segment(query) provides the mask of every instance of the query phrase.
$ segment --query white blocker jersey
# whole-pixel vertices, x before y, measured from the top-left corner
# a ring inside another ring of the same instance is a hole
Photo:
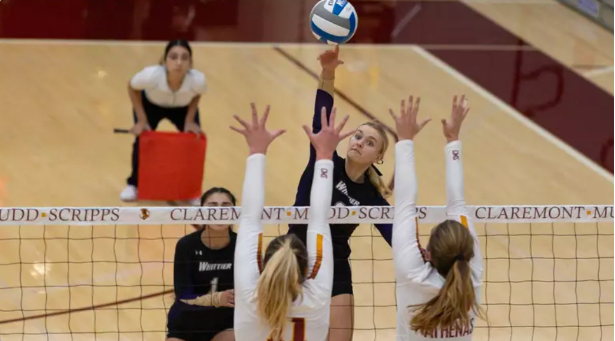
[[[283,334],[283,341],[325,341],[328,334],[331,296],[333,281],[333,260],[331,234],[327,219],[332,194],[333,164],[332,160],[318,160],[315,165],[310,207],[308,212],[309,220],[307,233],[308,267],[309,278],[303,283],[303,295],[293,302]],[[265,155],[255,154],[248,158],[243,190],[242,207],[235,256],[235,303],[234,330],[236,341],[268,341],[270,329],[257,314],[257,284],[263,267],[262,260],[263,247],[262,243],[263,231],[261,216],[264,204],[264,181]]]
[[[167,75],[166,68],[161,65],[152,65],[145,68],[133,76],[130,82],[130,86],[136,90],[144,90],[149,101],[154,104],[166,108],[175,108],[188,106],[195,97],[203,94],[206,90],[206,79],[203,73],[195,69],[190,69],[186,74],[179,89],[176,91],[171,90],[167,82]]]
[[[424,335],[411,330],[410,323],[414,313],[407,307],[427,302],[437,295],[446,280],[423,257],[418,232],[418,220],[416,206],[417,185],[414,161],[414,141],[406,140],[396,143],[395,190],[395,211],[392,244],[397,286],[397,341],[429,340],[438,339],[471,341],[477,316],[473,316],[471,325],[461,329],[451,328],[434,330]],[[463,194],[464,190],[461,151],[461,142],[455,141],[448,144],[445,149],[446,161],[447,213],[449,218],[460,222],[469,229],[474,239],[474,256],[470,261],[471,276],[476,296],[480,304],[483,268],[483,263],[479,240],[473,225],[469,218]]]

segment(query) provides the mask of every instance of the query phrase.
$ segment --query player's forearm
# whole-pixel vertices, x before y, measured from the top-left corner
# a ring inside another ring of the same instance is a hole
[[[259,220],[264,204],[264,192],[265,194],[264,178],[266,162],[265,154],[255,153],[248,157],[246,164],[246,172],[243,185],[242,204],[242,210],[241,214],[242,218],[246,218],[250,219]]]
[[[332,96],[334,96],[334,88],[335,72],[327,71],[328,70],[323,70],[320,75],[319,80],[318,89],[324,90]]]
[[[417,185],[414,155],[414,142],[411,140],[403,140],[396,143],[395,148],[395,203],[408,202],[415,204],[417,195]]]
[[[313,222],[318,222],[327,225],[327,215],[332,198],[333,174],[333,162],[331,159],[332,155],[330,155],[328,159],[320,159],[316,161],[313,177],[310,200],[310,207],[311,213],[310,220]],[[327,231],[316,231],[319,233],[323,233]],[[329,230],[328,226],[322,230]]]
[[[195,96],[197,97],[193,98],[189,105],[186,118],[184,123],[190,123],[195,122],[196,114],[196,113],[198,109],[198,105],[200,100],[200,96]]]
[[[201,306],[208,306],[217,307],[221,306],[221,299],[223,292],[217,292],[215,293],[211,293],[197,297],[192,299],[183,298],[179,299],[186,304]]]
[[[460,140],[449,142],[445,147],[446,169],[447,206],[450,214],[456,214],[461,213],[460,209],[465,209],[464,190],[463,168],[462,165],[462,146]]]
[[[129,83],[128,88],[128,94],[136,114],[138,122],[147,122],[147,117],[145,112],[140,94],[140,91],[138,90],[133,89]]]
[[[321,130],[323,122],[321,122],[322,115],[322,109],[324,108],[326,112],[327,121],[333,109],[334,99],[332,95],[326,91],[319,88],[316,94],[315,102],[314,107],[314,112],[312,126],[312,130],[315,134]]]

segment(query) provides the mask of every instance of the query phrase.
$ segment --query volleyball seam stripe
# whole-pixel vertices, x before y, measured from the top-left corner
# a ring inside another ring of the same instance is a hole
[[[335,37],[347,37],[350,32],[347,28],[339,26],[324,19],[316,15],[312,16],[312,25],[317,27],[328,34]]]
[[[349,23],[347,18],[343,18],[339,16],[332,13],[321,6],[317,6],[312,13],[313,18],[317,16],[329,22],[339,26],[343,28],[348,29]]]
[[[312,32],[316,35],[319,35],[321,40],[326,42],[330,41],[334,43],[340,44],[346,41],[347,41],[347,36],[345,36],[341,37],[332,35],[324,31],[317,26],[312,22],[311,25]]]
[[[351,34],[349,38],[348,39],[352,38],[356,32],[356,31],[358,24],[358,15],[355,13],[351,13],[350,17],[349,18],[349,23],[350,25],[349,30]]]
[[[333,9],[333,14],[338,15],[339,15],[343,12],[344,8],[348,5],[348,2],[346,2],[342,5],[339,5],[338,1],[336,0]]]

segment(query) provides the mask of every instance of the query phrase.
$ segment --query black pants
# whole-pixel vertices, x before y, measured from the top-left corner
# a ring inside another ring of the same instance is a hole
[[[161,107],[150,102],[147,98],[144,91],[142,91],[141,96],[148,123],[152,130],[156,130],[157,127],[161,120],[165,118],[170,120],[176,127],[179,131],[183,131],[188,111],[188,106],[175,108],[167,108]],[[133,145],[132,156],[132,170],[131,174],[127,180],[127,184],[138,187],[139,148],[139,137],[137,137]],[[195,119],[195,123],[200,126],[199,112],[197,108]],[[133,119],[136,124],[137,121],[136,112],[133,109]]]

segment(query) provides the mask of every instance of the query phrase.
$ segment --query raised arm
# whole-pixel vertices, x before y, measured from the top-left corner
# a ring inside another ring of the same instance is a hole
[[[340,125],[335,128],[335,114],[334,112],[318,134],[311,133],[308,127],[304,126],[305,130],[314,146],[316,153],[316,159],[310,203],[310,211],[307,235],[307,244],[309,259],[310,278],[318,289],[319,296],[323,295],[316,301],[329,302],[333,283],[333,251],[330,227],[327,221],[332,196],[333,184],[333,170],[334,164],[332,160],[334,152],[340,140],[352,133],[342,134],[340,133],[348,119],[347,115]]]
[[[444,134],[447,140],[447,144],[445,148],[446,172],[446,180],[447,202],[446,208],[447,216],[458,221],[468,228],[474,239],[474,256],[470,261],[470,265],[474,283],[478,283],[482,280],[483,266],[482,254],[478,237],[473,224],[469,215],[464,196],[464,182],[462,158],[462,144],[459,138],[459,134],[461,125],[469,110],[467,106],[467,101],[463,95],[458,103],[456,95],[453,101],[453,106],[450,121],[442,120]]]
[[[411,140],[402,140],[396,143],[395,148],[396,161],[395,168],[395,211],[392,236],[393,235],[392,243],[394,263],[398,281],[403,281],[408,279],[411,274],[419,270],[425,263],[421,250],[420,242],[418,238],[418,218],[416,210],[416,204],[417,188],[414,159],[414,142]]]
[[[335,69],[344,62],[338,59],[339,53],[339,46],[336,45],[333,50],[328,50],[321,54],[319,58],[322,70],[319,78],[319,82],[315,100],[313,120],[312,123],[312,133],[318,133],[322,128],[323,124],[323,120],[321,115],[324,110],[326,119],[327,121],[332,114],[334,102],[334,89]],[[315,160],[315,151],[312,143],[310,146],[310,161],[313,163],[309,166],[312,167]]]
[[[246,303],[257,283],[260,274],[262,242],[262,230],[261,215],[263,210],[265,187],[264,183],[265,163],[265,154],[270,143],[285,131],[281,130],[271,133],[265,129],[265,125],[269,111],[269,105],[265,110],[263,117],[259,120],[254,104],[252,104],[252,121],[248,123],[235,115],[235,119],[246,129],[231,128],[245,136],[250,152],[247,162],[243,188],[241,213],[234,260],[235,292],[236,302],[238,306]]]
[[[408,109],[402,100],[400,116],[396,116],[391,109],[390,112],[396,123],[396,129],[400,140],[395,144],[395,210],[392,242],[394,263],[397,281],[401,283],[410,280],[425,264],[418,236],[418,218],[416,210],[417,185],[414,156],[414,139],[423,127],[428,123],[429,119],[417,124],[417,116],[420,103],[420,97],[415,103],[410,96],[408,103]]]
[[[325,293],[330,297],[333,281],[333,252],[331,232],[327,220],[332,194],[333,182],[333,161],[329,159],[319,159],[315,164],[313,183],[311,191],[310,210],[310,216],[307,231],[307,245],[309,260],[309,279],[313,279],[316,285]]]
[[[312,124],[312,133],[316,134],[322,129],[323,123],[326,125],[330,116],[335,112],[334,106],[334,89],[335,69],[344,62],[338,59],[339,49],[337,45],[334,50],[327,50],[320,55],[319,59],[322,69],[316,94]],[[297,191],[294,206],[308,206],[314,174],[314,169],[316,158],[316,151],[312,143],[310,143],[309,161],[301,176]],[[304,225],[297,225],[291,224],[290,226],[297,232],[301,229],[301,232],[306,231]],[[340,157],[334,151],[334,158]]]
[[[250,155],[247,160],[246,169],[243,187],[241,216],[236,245],[235,258],[235,268],[234,272],[236,297],[244,297],[249,294],[250,290],[255,288],[260,274],[262,242],[262,235],[263,229],[261,221],[261,215],[264,205],[264,176],[266,160],[264,154],[259,153]]]

